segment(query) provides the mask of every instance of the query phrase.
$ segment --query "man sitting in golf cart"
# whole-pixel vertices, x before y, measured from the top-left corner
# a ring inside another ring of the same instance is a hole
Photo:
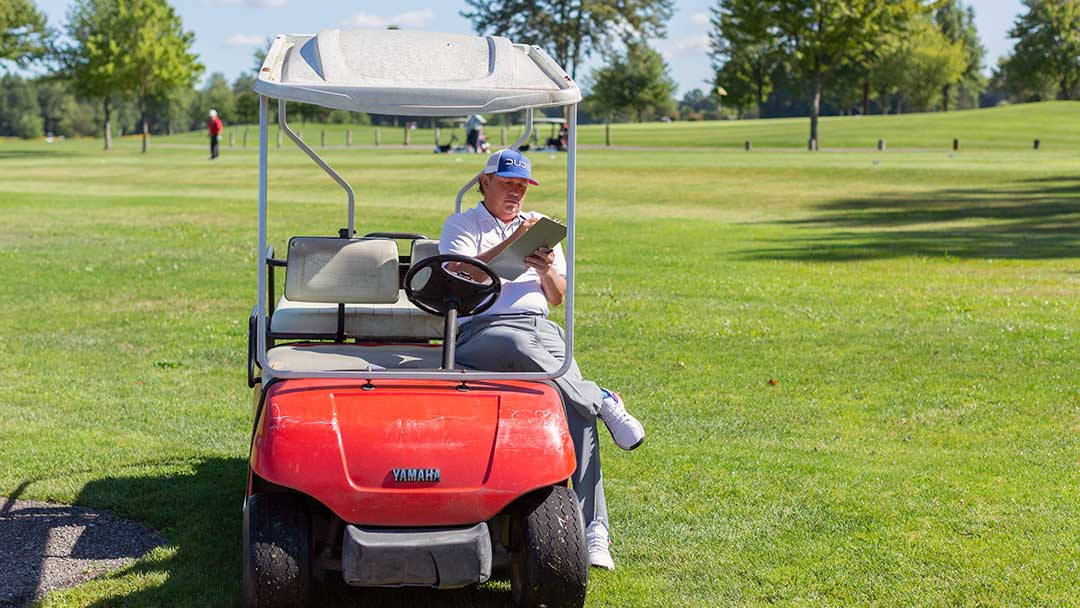
[[[547,318],[549,307],[561,305],[566,291],[565,262],[560,245],[550,249],[541,247],[524,260],[528,270],[514,281],[503,280],[501,296],[486,312],[462,320],[456,346],[457,362],[469,368],[493,371],[555,371],[561,367],[566,347],[562,328]],[[596,418],[603,420],[618,447],[632,451],[644,441],[644,429],[638,420],[628,413],[619,395],[583,378],[575,362],[568,373],[554,381],[561,392],[577,457],[577,468],[571,480],[582,507],[588,543],[590,565],[610,569],[614,566],[609,550],[608,522],[600,469]],[[529,183],[539,185],[531,176],[531,166],[527,158],[516,150],[508,149],[492,154],[478,180],[483,199],[476,207],[450,216],[444,223],[439,245],[440,252],[471,256],[488,263],[505,248],[509,237],[528,229],[543,216],[537,212],[521,212]],[[466,264],[450,263],[448,269],[472,274],[477,271]],[[477,274],[475,280],[487,280]]]

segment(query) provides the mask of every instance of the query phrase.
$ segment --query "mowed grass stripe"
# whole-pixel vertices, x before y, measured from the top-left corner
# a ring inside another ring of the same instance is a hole
[[[592,576],[589,606],[835,605],[1072,605],[1075,601],[1076,497],[1080,404],[1074,384],[1078,313],[1076,153],[1013,152],[868,154],[647,152],[586,150],[581,153],[577,353],[586,374],[621,391],[649,427],[649,442],[631,455],[603,445],[618,571]],[[255,155],[235,151],[213,165],[192,150],[159,148],[144,158],[127,147],[105,156],[94,142],[0,144],[0,256],[9,278],[0,289],[0,460],[0,492],[107,508],[162,528],[173,543],[119,574],[49,597],[44,605],[235,605],[239,600],[239,507],[244,480],[251,399],[243,381],[246,317],[254,300]],[[435,233],[476,160],[405,151],[329,150],[326,155],[357,185],[361,230],[398,229]],[[271,242],[280,249],[290,234],[331,234],[344,222],[344,196],[301,154],[271,155]],[[530,203],[546,211],[561,210],[564,156],[533,155],[543,186],[529,191]],[[495,585],[461,594],[376,594],[383,604],[492,604],[504,599]],[[71,176],[91,178],[92,190]]]

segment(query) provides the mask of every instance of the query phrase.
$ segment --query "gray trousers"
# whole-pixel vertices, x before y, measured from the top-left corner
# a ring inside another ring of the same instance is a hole
[[[562,365],[565,354],[565,340],[562,328],[546,318],[536,315],[477,317],[462,326],[456,344],[456,362],[464,367],[490,371],[524,372],[555,371]],[[608,525],[600,462],[596,415],[603,395],[597,384],[583,379],[575,360],[567,373],[554,381],[562,394],[568,426],[576,452],[577,466],[571,480],[581,506],[586,527],[594,520]]]

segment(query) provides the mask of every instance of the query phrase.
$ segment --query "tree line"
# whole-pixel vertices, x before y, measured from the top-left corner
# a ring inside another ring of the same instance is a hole
[[[811,116],[811,137],[815,137],[817,114],[858,114],[933,111],[994,105],[1003,101],[1037,101],[1049,99],[1076,99],[1080,94],[1080,0],[1023,0],[1024,10],[1008,33],[1017,42],[1011,54],[1001,58],[989,80],[982,75],[986,52],[976,32],[974,8],[958,0],[839,0],[827,3],[814,0],[720,0],[711,15],[710,53],[716,75],[715,82],[727,101],[742,117]]]
[[[1012,52],[998,61],[990,78],[983,76],[986,52],[978,38],[973,7],[958,0],[717,0],[711,11],[708,57],[714,76],[710,87],[687,90],[679,101],[669,67],[650,42],[666,37],[674,0],[466,0],[462,14],[479,34],[500,34],[520,43],[540,45],[580,83],[587,95],[578,115],[581,122],[810,116],[810,142],[817,142],[819,115],[945,111],[1015,101],[1077,98],[1080,94],[1080,0],[1027,0],[1009,33],[1016,42]],[[207,110],[214,107],[227,124],[257,122],[257,98],[251,89],[262,57],[257,52],[254,69],[229,82],[223,74],[213,73],[197,88],[205,69],[192,51],[193,37],[167,0],[74,0],[63,25],[64,44],[31,0],[5,0],[0,15],[0,68],[45,64],[50,73],[29,80],[6,72],[0,79],[0,135],[34,137],[42,134],[102,136],[108,149],[113,131],[142,133],[145,151],[148,134],[191,130],[205,126]],[[397,118],[362,115],[298,104],[295,113],[301,121],[397,123]],[[602,65],[583,74],[583,66],[593,55],[602,57]]]

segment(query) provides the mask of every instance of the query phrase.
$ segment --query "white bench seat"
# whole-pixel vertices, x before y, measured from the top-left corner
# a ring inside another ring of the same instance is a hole
[[[398,301],[390,304],[345,304],[345,336],[363,339],[391,339],[396,338],[419,339],[442,339],[443,318],[423,312],[406,299],[403,289],[399,291]],[[338,305],[333,303],[307,302],[293,302],[282,296],[271,318],[270,331],[278,335],[309,336],[333,336],[337,333]]]
[[[441,366],[442,347],[438,345],[403,345],[399,344],[371,345],[339,343],[310,343],[306,344],[291,344],[274,347],[267,352],[267,360],[271,369],[285,369],[298,372],[321,371],[357,371],[391,369],[437,369]]]

